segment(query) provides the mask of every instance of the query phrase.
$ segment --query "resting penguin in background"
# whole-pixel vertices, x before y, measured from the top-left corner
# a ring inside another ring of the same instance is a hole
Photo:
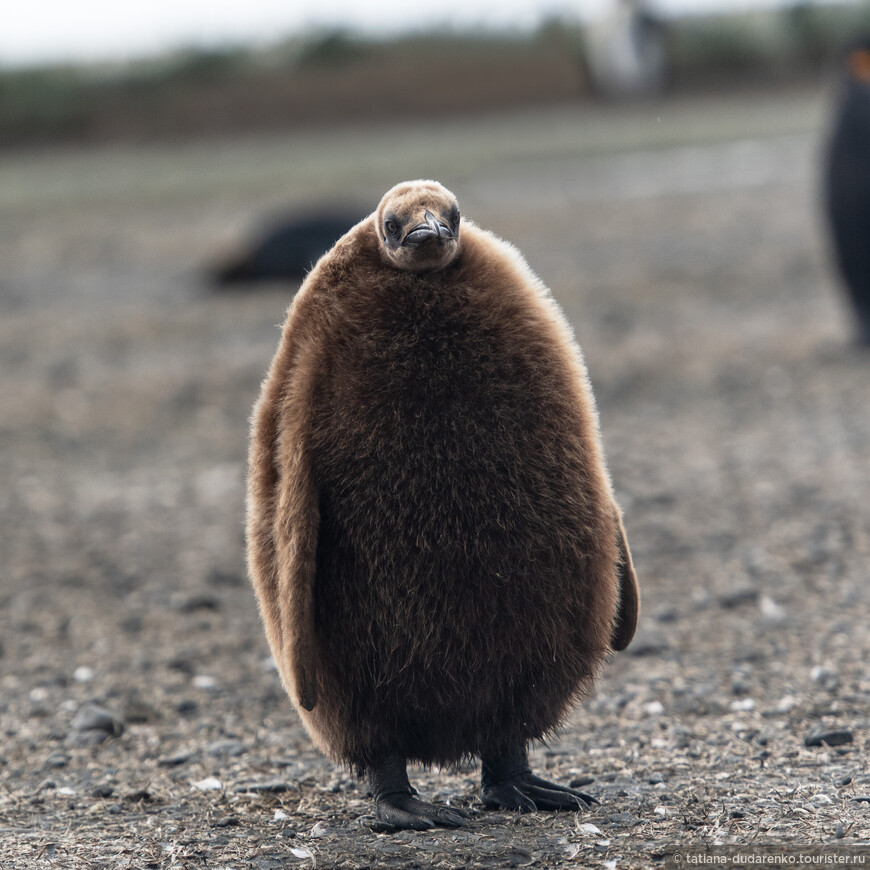
[[[853,49],[847,57],[847,71],[827,155],[824,188],[834,250],[845,286],[858,318],[859,340],[870,347],[870,38],[864,44]]]
[[[359,221],[361,214],[347,210],[303,213],[271,219],[242,250],[210,269],[211,280],[216,284],[224,286],[239,283],[273,280],[302,280],[313,265],[347,230]]]
[[[599,439],[597,415],[580,351],[555,300],[513,247],[463,218],[453,195],[435,181],[401,183],[385,194],[376,211],[339,240],[310,273],[289,309],[282,338],[255,409],[250,454],[247,533],[249,566],[267,636],[282,680],[318,748],[368,776],[379,818],[388,826],[417,829],[464,824],[464,812],[418,800],[406,774],[407,761],[446,765],[476,756],[482,760],[482,800],[486,806],[523,810],[576,810],[594,799],[530,772],[527,747],[555,730],[575,700],[589,687],[608,651],[625,649],[634,634],[639,608],[638,588],[619,508],[614,499]]]

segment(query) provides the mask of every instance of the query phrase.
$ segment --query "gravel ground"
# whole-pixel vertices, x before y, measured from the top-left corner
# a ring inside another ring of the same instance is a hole
[[[177,148],[48,152],[0,156],[0,361],[0,546],[4,558],[0,590],[0,868],[47,868],[510,867],[647,867],[664,863],[668,844],[866,844],[870,838],[870,775],[866,760],[870,714],[870,512],[870,356],[853,348],[816,212],[816,169],[826,93],[820,90],[496,117],[469,124],[349,131],[345,136],[211,142]],[[560,781],[583,781],[602,804],[584,813],[515,815],[484,812],[477,802],[477,770],[411,771],[423,797],[472,808],[468,829],[388,835],[374,831],[365,787],[315,752],[278,684],[244,572],[242,526],[247,419],[293,288],[278,286],[217,296],[200,283],[196,269],[261,211],[321,196],[374,204],[390,183],[418,175],[437,176],[457,193],[466,213],[517,243],[563,304],[584,348],[601,409],[604,439],[645,595],[641,631],[629,651],[610,660],[598,687],[549,744],[534,749],[534,766]]]

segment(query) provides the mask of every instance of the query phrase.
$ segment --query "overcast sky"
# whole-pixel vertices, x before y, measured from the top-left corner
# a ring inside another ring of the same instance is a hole
[[[306,29],[341,26],[371,34],[400,32],[435,25],[460,28],[470,26],[504,27],[533,25],[549,14],[594,15],[615,0],[466,0],[445,3],[410,0],[233,0],[64,0],[8,0],[0,17],[0,65],[8,67],[48,61],[85,60],[123,60],[183,46],[275,41]],[[650,5],[664,12],[724,10],[787,4],[791,0],[651,0]]]

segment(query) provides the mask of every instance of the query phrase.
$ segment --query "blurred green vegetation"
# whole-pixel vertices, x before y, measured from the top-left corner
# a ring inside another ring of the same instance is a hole
[[[803,70],[813,72],[834,66],[847,45],[861,34],[870,35],[870,2],[823,5],[803,1],[778,11],[761,11],[732,15],[688,17],[668,28],[666,40],[669,70],[674,84],[689,87],[693,81],[703,82],[744,79],[750,75],[758,79],[776,79]]]
[[[0,70],[0,147],[75,141],[171,139],[202,135],[292,129],[310,125],[356,123],[400,117],[434,117],[493,109],[592,98],[580,27],[553,19],[532,33],[472,34],[442,32],[407,36],[389,41],[368,40],[340,30],[287,40],[268,49],[228,48],[185,51],[132,64]],[[664,23],[669,88],[682,91],[730,83],[790,81],[797,75],[816,75],[832,66],[845,45],[860,33],[870,33],[870,3],[818,5],[807,2],[778,11],[684,18]]]
[[[0,147],[66,140],[101,141],[108,139],[169,139],[198,135],[264,131],[330,123],[356,123],[401,117],[435,117],[483,109],[578,99],[587,91],[584,72],[577,59],[576,35],[561,27],[548,27],[531,34],[420,34],[389,41],[372,41],[339,31],[292,39],[266,49],[191,50],[130,65],[0,71]]]

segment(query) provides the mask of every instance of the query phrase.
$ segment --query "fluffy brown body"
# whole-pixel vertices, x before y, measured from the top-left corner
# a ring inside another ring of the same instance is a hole
[[[636,624],[639,595],[622,524],[604,463],[595,408],[578,347],[557,306],[514,248],[464,219],[456,255],[442,269],[401,269],[385,249],[380,210],[347,233],[308,276],[289,310],[280,345],[256,406],[251,445],[248,518],[249,563],[268,639],[283,681],[317,747],[336,759],[364,770],[389,754],[437,765],[524,745],[555,730],[574,700],[588,687],[608,650],[626,647]]]

